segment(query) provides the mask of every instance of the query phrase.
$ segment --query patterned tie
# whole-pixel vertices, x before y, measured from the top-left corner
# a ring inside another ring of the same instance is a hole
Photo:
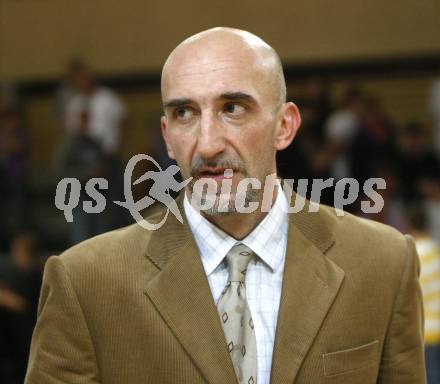
[[[254,326],[246,299],[245,280],[246,270],[249,263],[254,257],[253,251],[243,244],[236,244],[229,252],[226,257],[229,268],[229,275],[227,285],[223,291],[218,303],[218,310],[226,339],[227,344],[238,380],[240,384],[255,384],[257,372],[257,353]]]

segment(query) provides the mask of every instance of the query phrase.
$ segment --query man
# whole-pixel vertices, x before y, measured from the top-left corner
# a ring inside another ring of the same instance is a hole
[[[274,189],[269,212],[238,213],[235,204],[220,205],[218,199],[209,211],[198,211],[192,204],[192,188],[202,177],[219,184],[227,177],[231,183],[231,202],[239,201],[238,184],[250,176],[263,182],[267,176],[276,172],[275,153],[290,145],[300,124],[299,112],[294,104],[285,102],[285,83],[279,58],[272,48],[251,33],[227,28],[214,28],[183,41],[171,54],[164,65],[162,76],[162,94],[165,113],[162,119],[162,129],[170,157],[176,159],[184,179],[193,176],[193,181],[178,199],[179,208],[186,213],[183,225],[171,215],[159,230],[149,231],[135,225],[91,239],[48,261],[40,301],[38,323],[34,333],[26,383],[128,383],[215,383],[219,384],[240,383],[363,383],[425,383],[422,334],[422,309],[418,279],[418,263],[413,241],[390,228],[348,215],[339,218],[333,209],[321,206],[318,212],[285,213],[289,202],[281,190]],[[263,194],[258,191],[244,196],[247,203],[262,202]],[[148,216],[148,221],[162,220],[164,209]],[[232,170],[232,177],[225,176],[227,170]]]

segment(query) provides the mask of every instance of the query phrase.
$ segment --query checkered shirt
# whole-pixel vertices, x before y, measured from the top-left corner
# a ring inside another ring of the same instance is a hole
[[[258,367],[257,380],[258,384],[269,384],[270,379],[272,359],[281,292],[287,241],[288,223],[288,203],[285,194],[280,191],[277,195],[274,205],[265,217],[252,232],[242,240],[238,241],[205,219],[190,203],[186,195],[184,201],[184,210],[196,243],[199,249],[203,265],[215,303],[217,303],[228,279],[228,270],[225,257],[232,247],[237,243],[243,243],[254,251],[257,256],[248,266],[246,277],[246,295],[255,328],[257,347],[257,363]]]

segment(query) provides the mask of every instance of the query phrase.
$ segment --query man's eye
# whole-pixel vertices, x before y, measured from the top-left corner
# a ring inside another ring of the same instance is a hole
[[[192,111],[191,109],[186,107],[181,107],[183,108],[177,108],[174,113],[177,119],[184,120],[185,120],[189,119],[192,115]]]
[[[229,103],[227,104],[226,104],[224,109],[225,111],[226,112],[233,115],[239,115],[245,112],[245,107],[242,105],[235,103]]]

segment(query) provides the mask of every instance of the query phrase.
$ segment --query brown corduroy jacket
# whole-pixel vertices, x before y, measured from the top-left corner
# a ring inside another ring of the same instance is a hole
[[[200,384],[235,384],[236,380],[217,313],[196,245],[186,223],[181,224],[170,214],[164,226],[155,231],[147,231],[137,224],[90,239],[47,261],[38,312],[38,319],[32,342],[26,384]],[[276,333],[271,378],[271,384],[421,384],[425,382],[422,303],[418,279],[419,265],[413,241],[389,227],[349,215],[337,217],[333,209],[321,206],[318,213],[304,211],[290,215],[289,232],[281,301]]]

